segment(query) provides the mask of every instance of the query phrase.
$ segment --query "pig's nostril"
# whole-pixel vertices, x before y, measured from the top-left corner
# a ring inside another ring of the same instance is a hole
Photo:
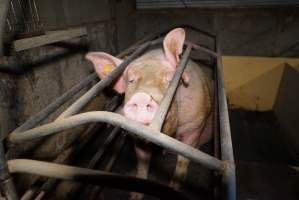
[[[148,112],[149,110],[151,113],[154,109],[154,107],[150,104],[149,103],[146,107]]]
[[[136,110],[138,107],[138,106],[135,102],[133,105],[132,103],[132,108]]]

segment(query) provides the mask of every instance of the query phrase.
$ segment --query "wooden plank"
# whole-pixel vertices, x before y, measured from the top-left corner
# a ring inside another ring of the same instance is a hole
[[[86,28],[78,28],[74,29],[64,30],[50,32],[47,34],[40,36],[17,40],[13,42],[13,47],[16,52],[25,50],[45,45],[53,43],[70,39],[76,37],[82,36],[87,34],[87,32]]]

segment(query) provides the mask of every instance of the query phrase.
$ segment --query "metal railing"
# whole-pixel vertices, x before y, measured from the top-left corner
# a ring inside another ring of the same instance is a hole
[[[8,135],[7,141],[11,143],[20,143],[51,135],[64,130],[90,123],[104,122],[126,130],[131,134],[135,135],[184,156],[192,161],[199,163],[210,169],[217,171],[222,175],[224,194],[224,199],[228,199],[232,200],[236,199],[236,192],[235,169],[226,100],[223,77],[220,48],[217,45],[217,53],[211,50],[192,43],[188,41],[185,42],[186,47],[174,77],[171,82],[164,97],[157,113],[150,125],[146,126],[126,118],[119,114],[103,111],[95,111],[77,114],[89,102],[106,87],[112,83],[126,68],[131,62],[145,52],[150,47],[162,43],[162,38],[151,40],[161,34],[150,37],[150,41],[142,41],[125,51],[122,55],[133,53],[127,58],[105,78],[96,84],[74,103],[69,107],[54,121],[50,123],[36,127],[35,126],[57,109],[66,101],[92,81],[96,79],[95,73],[93,74],[67,92],[46,108]],[[174,96],[183,72],[188,62],[191,50],[198,50],[204,52],[217,59],[217,65],[216,69],[217,79],[217,96],[219,116],[221,157],[221,160],[181,142],[162,133],[161,129],[169,107]],[[10,188],[6,194],[9,199],[17,199],[16,194],[10,194],[14,189],[12,181],[6,184],[8,180],[11,180],[10,173],[25,173],[36,174],[66,180],[71,180],[82,181],[86,183],[96,184],[128,190],[147,193],[157,196],[170,198],[174,196],[178,197],[185,198],[181,193],[162,185],[145,180],[131,177],[122,176],[104,172],[58,164],[52,164],[40,161],[16,159],[6,162],[3,150],[0,156],[1,168],[0,174],[5,174],[1,180],[2,184]],[[138,183],[150,187],[150,191],[145,191]],[[126,184],[118,185],[122,181],[131,181],[132,184]],[[58,173],[62,169],[66,173]],[[133,186],[124,188],[124,185]],[[148,192],[156,190],[160,192]],[[216,36],[213,36],[216,42]]]

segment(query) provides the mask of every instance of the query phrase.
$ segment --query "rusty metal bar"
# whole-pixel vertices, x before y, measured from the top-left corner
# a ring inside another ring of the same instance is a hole
[[[147,126],[141,124],[132,120],[128,119],[121,115],[114,113],[102,111],[93,111],[75,115],[70,117],[55,121],[51,123],[20,133],[13,133],[8,136],[8,140],[14,143],[18,143],[27,141],[47,136],[60,131],[67,129],[76,127],[84,124],[91,123],[103,122],[111,124],[117,126],[126,130],[132,134],[145,139],[163,147],[171,150],[178,153],[191,160],[200,163],[209,168],[215,170],[222,171],[224,168],[224,163],[221,161],[207,154],[166,135]]]
[[[149,127],[154,129],[160,131],[162,127],[169,108],[176,91],[180,81],[185,68],[186,68],[187,64],[189,60],[189,56],[191,52],[192,46],[192,44],[188,44],[181,61],[178,66],[175,74],[165,94],[157,112],[149,126]]]
[[[26,159],[17,159],[8,161],[8,168],[11,173],[25,173],[34,174],[66,180],[73,181],[78,181],[87,183],[91,184],[100,185],[111,187],[119,189],[140,192],[162,198],[171,199],[187,199],[183,194],[175,190],[164,185],[153,182],[148,180],[125,176],[97,170],[85,169],[86,168],[75,167],[47,162],[38,161]]]
[[[226,200],[236,200],[236,181],[235,166],[233,150],[231,134],[229,119],[227,103],[225,91],[224,79],[223,74],[223,68],[221,54],[221,50],[219,45],[217,42],[217,51],[218,55],[217,60],[217,81],[218,91],[219,113],[220,138],[221,152],[221,158],[226,164],[222,179],[223,188],[224,192],[224,196]]]

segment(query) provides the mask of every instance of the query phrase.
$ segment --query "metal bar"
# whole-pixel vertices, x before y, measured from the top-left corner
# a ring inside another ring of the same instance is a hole
[[[36,25],[33,13],[32,9],[33,10],[32,8],[31,1],[32,0],[28,0],[29,8],[32,20],[32,29],[33,27],[32,33],[35,29],[35,25]]]
[[[5,22],[7,18],[7,14],[9,6],[9,0],[0,0],[0,57],[4,55],[4,53],[3,38],[5,27],[4,29],[5,25]]]
[[[235,0],[194,0],[193,1],[187,0],[189,1],[185,1],[188,8],[208,8],[213,9],[218,8],[254,8],[267,7],[290,6],[294,7],[299,6],[299,4],[297,0],[283,0],[285,1],[277,0],[271,0],[273,1],[265,0],[249,0],[245,1]],[[172,1],[167,0],[161,1],[163,0],[155,1],[143,1],[140,0],[136,1],[136,8],[139,9],[165,9],[182,8],[183,6],[180,1],[176,1],[172,0]]]
[[[81,134],[79,138],[75,139],[72,144],[71,144],[64,150],[58,155],[56,159],[51,162],[57,163],[64,164],[71,162],[74,157],[86,146],[94,136],[96,134],[93,130],[97,127],[97,129],[98,129],[102,128],[104,124],[99,124],[99,126],[90,126]],[[31,188],[25,192],[25,193],[21,198],[21,200],[29,200],[35,197],[38,199],[38,196],[41,197],[55,186],[57,181],[56,179],[49,179],[43,183],[41,187],[38,188],[36,187]],[[110,111],[114,111],[118,105],[115,101],[118,97],[114,97],[114,100],[110,101],[108,105],[106,107],[105,105],[105,110]],[[38,180],[37,178],[33,183]]]
[[[106,165],[104,169],[104,171],[111,171],[117,159],[121,152],[122,148],[123,148],[127,138],[127,136],[125,133],[121,138],[117,140],[117,144],[115,145],[113,149],[113,153],[110,155],[110,159]],[[104,187],[97,186],[91,188],[89,184],[85,189],[85,191],[89,192],[87,194],[92,194],[93,197],[97,196],[103,191]],[[82,192],[79,198],[80,199],[84,199],[84,198],[86,194],[87,193],[83,192]],[[91,199],[93,199],[92,197]]]
[[[186,68],[189,58],[190,53],[192,48],[192,44],[188,44],[181,61],[178,66],[175,74],[165,94],[157,112],[149,126],[152,129],[160,131],[163,125],[166,116],[170,105],[177,89],[178,85],[185,68]]]
[[[0,139],[0,181],[1,189],[4,195],[7,200],[17,200],[18,198],[13,180],[8,170],[6,162],[5,154],[4,150],[3,141],[4,140]],[[9,0],[0,0],[0,56],[1,58],[4,54],[3,38],[5,27],[5,23],[7,18],[7,14],[9,6]],[[9,22],[9,21],[10,20],[6,21]]]
[[[122,148],[123,147],[126,140],[127,136],[125,133],[124,135],[120,135],[115,142],[116,143],[112,148],[112,152],[113,153],[109,154],[109,160],[104,168],[104,171],[110,171],[112,168]],[[101,157],[98,156],[99,154],[104,155],[101,153],[99,153],[103,150],[99,150],[99,151],[95,153],[92,159],[89,163],[87,168],[92,169],[94,169],[97,162],[98,164],[99,160]],[[91,191],[92,188],[94,188],[94,186],[88,185],[84,188],[84,191],[79,193],[81,194],[80,195],[78,199],[85,199],[86,195],[91,194],[88,192],[87,194],[86,191]],[[116,133],[121,130],[118,128],[114,128],[112,132]],[[99,190],[103,187],[97,186],[96,185],[95,190]],[[105,145],[104,143],[102,147],[106,146]]]
[[[18,1],[19,8],[20,6],[21,13],[25,27],[25,31],[28,30],[29,32],[29,26],[26,22],[25,13],[24,9],[25,10],[22,5],[20,0],[16,0]]]
[[[195,162],[200,163],[205,166],[211,169],[216,170],[222,171],[224,168],[224,163],[221,161],[209,155],[166,135],[147,126],[141,124],[132,120],[128,119],[121,115],[114,113],[102,111],[93,111],[75,115],[70,117],[55,121],[51,123],[20,133],[13,133],[8,136],[8,141],[15,143],[19,143],[43,137],[56,133],[63,130],[76,127],[85,124],[90,123],[103,122],[118,126],[126,130],[132,134],[147,140],[163,147],[171,150],[178,153],[191,160]]]
[[[78,181],[87,183],[91,184],[100,185],[111,187],[119,189],[140,192],[152,195],[161,198],[172,199],[176,198],[181,199],[186,199],[186,197],[182,195],[182,193],[176,191],[164,185],[153,182],[148,180],[125,176],[97,170],[94,170],[64,165],[26,159],[17,159],[8,161],[8,168],[11,173],[26,173],[33,174],[66,180],[73,181]]]
[[[116,78],[120,76],[122,72],[126,69],[127,65],[129,64],[146,50],[148,49],[151,44],[151,42],[147,42],[136,50],[135,52],[126,59],[117,67],[103,79],[95,85],[87,92],[74,103],[63,112],[57,119],[58,120],[59,120],[77,113],[78,112],[94,97],[106,87],[110,85]]]
[[[43,36],[38,36],[30,38],[22,39],[13,41],[13,47],[16,52],[41,46],[57,42],[70,39],[76,37],[82,36],[87,34],[87,32],[86,28],[77,28],[75,29],[56,31],[51,34],[41,35]]]
[[[15,10],[14,5],[12,0],[10,1],[11,9],[11,10],[13,14],[15,21],[16,25],[18,22]]]
[[[94,155],[92,159],[87,166],[87,168],[94,168],[96,164],[107,150],[108,148],[114,140],[118,134],[121,129],[119,127],[115,127],[111,132],[107,138],[104,143],[98,150]]]
[[[3,145],[3,141],[0,141],[0,181],[1,189],[4,195],[7,200],[17,200],[19,199],[17,194],[16,191],[14,183],[9,171],[8,172],[8,167],[6,162],[4,149]]]
[[[29,129],[33,127],[39,123],[56,110],[68,100],[84,88],[89,85],[92,81],[97,79],[97,77],[98,77],[96,73],[94,73],[90,75],[85,79],[76,85],[65,93],[50,104],[44,109],[42,110],[34,116],[32,117],[19,127],[12,132],[20,132]]]
[[[96,127],[94,126],[89,126],[87,130],[83,132],[83,134],[78,138],[68,147],[60,153],[56,159],[51,162],[55,163],[66,164],[71,162],[73,159],[81,150],[92,138],[92,137],[96,134],[91,131]],[[36,187],[31,188],[25,192],[25,193],[21,198],[21,200],[30,200],[35,197],[38,196],[42,196],[45,192],[50,190],[54,188],[57,182],[57,179],[47,179],[40,188]],[[33,184],[39,180],[37,177],[33,182]]]
[[[79,92],[82,89],[88,85],[93,81],[97,79],[98,75],[94,72],[85,79],[73,87],[61,96],[56,99],[55,101],[50,104],[44,109],[42,110],[32,117],[19,127],[12,132],[19,132],[32,128],[46,118],[47,116],[55,111],[69,99]],[[118,57],[122,57],[125,55],[130,53],[135,50],[138,46],[136,46],[140,43],[138,42],[136,44],[131,47],[130,47],[118,55],[116,56]],[[140,42],[142,41],[143,42],[145,40],[141,40]]]
[[[185,41],[185,44],[191,44],[193,49],[202,51],[213,56],[215,58],[217,58],[218,54],[215,52],[209,49],[196,44],[189,41]]]
[[[40,22],[40,18],[39,14],[35,0],[33,0],[33,4],[35,13],[36,14],[37,22]]]
[[[117,134],[120,129],[118,128],[114,128],[112,132],[105,141],[103,145],[100,147],[98,151],[89,163],[87,167],[88,168],[94,168],[94,165],[102,158],[103,154],[114,140],[118,134]],[[45,194],[55,187],[56,184],[58,180],[53,178],[49,179],[39,188],[41,189],[36,190],[35,193],[30,196],[30,198],[25,198],[28,200],[35,196],[34,200],[35,199],[36,200],[42,199]],[[90,140],[94,134],[92,134],[89,136],[90,134],[86,135],[90,138],[88,138],[82,141],[85,143],[76,144],[72,145],[71,150],[66,153],[70,152],[69,155],[79,152]],[[57,158],[54,163],[58,163],[63,164],[63,159],[62,162],[57,162]],[[71,151],[73,150],[77,151],[75,152]],[[68,155],[65,156],[69,157]],[[22,199],[22,200],[26,200],[24,199]],[[96,159],[95,157],[96,155]]]
[[[223,175],[222,180],[224,192],[225,199],[230,200],[236,200],[236,185],[235,164],[234,159],[232,142],[228,111],[223,75],[223,68],[221,54],[221,50],[218,42],[217,44],[217,51],[218,55],[217,60],[217,72],[218,98],[219,106],[220,136],[221,154],[222,160],[226,162],[226,166]]]

